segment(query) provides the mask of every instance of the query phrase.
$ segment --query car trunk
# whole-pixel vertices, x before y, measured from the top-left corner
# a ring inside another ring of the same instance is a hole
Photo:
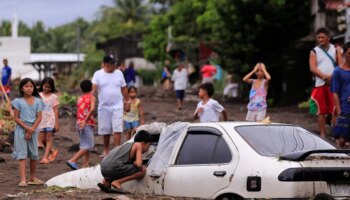
[[[303,168],[303,169],[298,172],[300,176],[298,178],[303,179],[306,181],[313,181],[314,183],[315,195],[321,193],[326,193],[330,194],[335,197],[350,197],[350,157],[345,155],[339,155],[340,156],[328,155],[317,155],[311,156],[306,160],[300,162]]]

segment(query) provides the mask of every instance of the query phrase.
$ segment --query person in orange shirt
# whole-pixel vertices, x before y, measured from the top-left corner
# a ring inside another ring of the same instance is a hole
[[[206,83],[208,82],[213,83],[215,77],[214,77],[217,72],[216,66],[215,68],[213,65],[212,66],[208,60],[202,68],[201,67],[202,79],[202,83]]]

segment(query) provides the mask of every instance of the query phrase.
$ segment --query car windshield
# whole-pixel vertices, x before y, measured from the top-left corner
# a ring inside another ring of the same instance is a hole
[[[330,149],[335,149],[335,147],[329,143],[319,137],[308,131],[300,127],[293,126],[287,125],[252,125],[248,126],[241,126],[234,128],[244,140],[258,153],[263,156],[273,157],[278,156],[285,154],[294,152],[311,150]]]

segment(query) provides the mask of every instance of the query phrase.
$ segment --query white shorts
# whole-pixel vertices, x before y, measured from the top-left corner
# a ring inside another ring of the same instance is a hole
[[[101,135],[109,135],[115,133],[119,133],[123,132],[123,109],[121,108],[117,108],[119,109],[98,109],[98,134]]]
[[[246,117],[246,121],[256,121],[254,122],[263,121],[261,120],[265,119],[266,113],[266,109],[258,111],[256,111],[248,110],[247,116]]]

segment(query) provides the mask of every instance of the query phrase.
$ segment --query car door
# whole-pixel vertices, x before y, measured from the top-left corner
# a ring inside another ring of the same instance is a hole
[[[167,170],[165,174],[164,185],[164,192],[166,195],[190,197],[209,198],[213,196],[216,192],[229,186],[230,182],[233,177],[233,173],[238,161],[238,154],[231,140],[223,131],[220,127],[216,128],[208,127],[190,127],[181,145],[178,150],[177,154],[174,158],[171,165]]]

